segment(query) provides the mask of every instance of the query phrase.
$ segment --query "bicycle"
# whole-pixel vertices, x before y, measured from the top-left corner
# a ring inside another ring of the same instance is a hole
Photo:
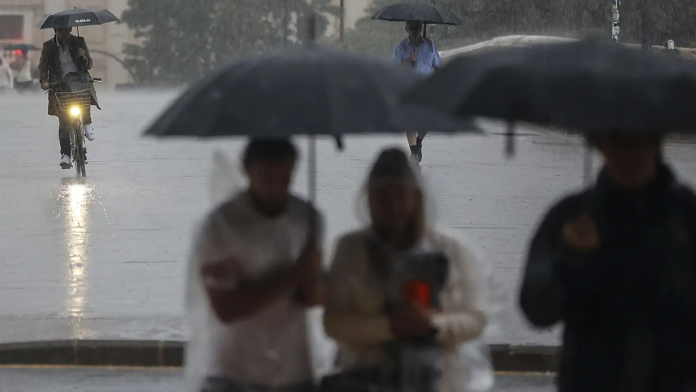
[[[101,83],[101,78],[86,78],[86,82],[54,83],[51,86],[51,92],[53,93],[60,111],[68,115],[71,121],[71,125],[69,129],[71,158],[74,163],[78,177],[86,178],[86,148],[84,145],[84,127],[82,114],[86,111],[90,110],[91,100],[91,93],[90,89],[91,85],[96,82]]]

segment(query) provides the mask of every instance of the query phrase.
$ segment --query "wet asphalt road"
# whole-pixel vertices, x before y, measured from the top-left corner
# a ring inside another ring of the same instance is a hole
[[[149,392],[169,392],[181,390],[181,376],[178,370],[148,370],[78,369],[4,368],[0,368],[0,377],[3,382],[0,388],[4,392],[118,392],[128,391]],[[529,375],[527,376],[498,376],[495,388],[490,392],[553,392],[553,378],[545,375]]]
[[[2,254],[0,261],[0,342],[73,338],[96,339],[183,339],[183,287],[186,259],[194,225],[211,205],[210,191],[211,153],[219,148],[235,158],[242,145],[241,141],[157,141],[140,138],[144,125],[176,95],[162,92],[108,93],[99,94],[104,111],[93,113],[97,140],[88,145],[88,180],[82,183],[73,179],[74,171],[62,171],[58,166],[57,119],[46,116],[45,96],[0,97],[0,243]],[[424,144],[424,173],[437,206],[437,223],[467,234],[480,244],[494,267],[500,286],[507,292],[509,308],[501,333],[490,339],[498,343],[555,345],[558,341],[557,334],[530,331],[514,309],[514,301],[524,249],[539,216],[555,198],[582,185],[582,145],[577,138],[544,132],[523,130],[517,140],[517,156],[511,160],[504,159],[502,127],[488,125],[489,136],[429,136]],[[405,145],[404,136],[347,138],[345,152],[338,153],[329,139],[318,142],[318,204],[327,215],[329,238],[359,225],[355,205],[356,194],[375,153],[385,145]],[[696,180],[696,150],[690,145],[670,145],[668,153],[683,177],[692,183]],[[296,180],[296,190],[305,194],[307,175],[301,167]]]

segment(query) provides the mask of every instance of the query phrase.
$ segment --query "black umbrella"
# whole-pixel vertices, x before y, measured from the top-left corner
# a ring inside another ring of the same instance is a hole
[[[91,10],[78,8],[74,8],[56,13],[43,16],[37,25],[41,29],[65,28],[86,26],[95,25],[100,25],[112,22],[118,22],[119,20],[116,16],[106,9],[97,9]]]
[[[379,20],[403,22],[412,20],[419,21],[425,24],[456,25],[461,24],[461,19],[452,12],[446,9],[442,9],[432,4],[420,0],[393,4],[382,8],[373,15],[371,19]]]
[[[145,134],[153,136],[182,136],[205,137],[227,136],[288,137],[295,135],[329,135],[337,137],[347,134],[382,133],[402,133],[409,129],[427,129],[437,132],[451,132],[476,129],[469,120],[455,124],[450,117],[435,110],[420,106],[408,107],[398,104],[398,95],[421,79],[408,69],[346,52],[311,49],[299,49],[293,51],[240,61],[209,77],[188,90],[151,125]]]
[[[625,46],[591,41],[582,41],[570,43],[543,45],[527,48],[512,48],[452,61],[429,79],[411,89],[404,97],[404,102],[439,109],[456,116],[479,116],[506,120],[512,124],[518,121],[587,132],[626,131],[642,132],[663,131],[693,131],[696,126],[696,63],[671,56],[643,51]],[[509,153],[512,146],[509,138]]]
[[[643,51],[625,46],[594,41],[582,41],[570,43],[543,45],[527,48],[502,49],[497,52],[457,59],[449,63],[433,76],[411,89],[404,97],[404,102],[436,108],[457,116],[478,116],[502,119],[512,122],[520,121],[587,132],[624,131],[646,132],[657,131],[692,131],[696,129],[696,63],[670,56]]]
[[[35,51],[39,50],[39,48],[32,44],[22,43],[18,43],[16,44],[11,44],[4,46],[3,50],[7,50],[11,51],[13,50],[28,51]]]
[[[146,130],[145,135],[165,137],[172,136],[207,137],[226,136],[249,136],[253,138],[288,138],[295,135],[310,135],[308,158],[309,182],[309,197],[312,202],[316,199],[316,152],[315,135],[332,135],[339,141],[342,134],[383,133],[404,133],[406,129],[426,129],[449,132],[478,130],[469,119],[455,125],[450,117],[424,107],[408,108],[398,103],[398,94],[418,81],[418,77],[408,69],[345,52],[319,50],[310,48],[239,61],[193,86],[175,102]]]
[[[442,9],[432,4],[419,0],[392,4],[382,8],[373,15],[371,19],[397,22],[414,21],[421,21],[424,25],[424,37],[427,33],[427,29],[425,28],[428,24],[455,25],[461,24],[461,19],[452,12],[446,9]]]

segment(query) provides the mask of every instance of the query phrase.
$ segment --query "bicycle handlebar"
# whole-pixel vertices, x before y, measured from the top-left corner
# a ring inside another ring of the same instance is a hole
[[[50,82],[49,85],[49,89],[45,91],[49,92],[52,92],[54,88],[60,86],[69,84],[62,81],[58,81],[60,82]],[[91,84],[98,83],[102,83],[102,78],[95,78],[89,77],[86,81],[85,83],[89,83]]]

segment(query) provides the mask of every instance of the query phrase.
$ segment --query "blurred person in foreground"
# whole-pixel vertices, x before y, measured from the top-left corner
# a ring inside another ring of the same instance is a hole
[[[186,354],[186,376],[190,391],[220,392],[233,391],[311,391],[314,379],[311,346],[314,333],[309,329],[306,309],[323,304],[324,289],[321,247],[323,228],[321,216],[311,205],[290,194],[290,185],[298,154],[293,144],[286,140],[251,140],[244,153],[243,166],[249,181],[248,188],[224,202],[207,215],[196,237],[191,264],[188,308],[193,332]]]
[[[394,362],[393,346],[405,341],[431,341],[442,349],[442,367],[435,372],[441,378],[435,383],[437,390],[445,392],[466,391],[469,364],[460,350],[462,344],[475,340],[481,336],[487,323],[483,296],[484,283],[477,272],[479,260],[473,247],[435,229],[427,222],[428,216],[423,188],[408,156],[398,148],[383,150],[369,173],[365,188],[369,221],[366,227],[342,236],[338,241],[330,268],[324,318],[324,325],[327,335],[339,343],[339,367],[348,374],[366,372],[377,368],[377,373],[365,382],[375,382],[374,378],[384,378],[380,371],[401,366]],[[398,304],[390,303],[386,292],[393,266],[403,261],[410,252],[442,252],[449,262],[445,285],[440,295],[440,309],[429,308],[418,302],[404,301]],[[427,387],[417,390],[431,390]]]
[[[542,221],[531,243],[520,295],[520,305],[528,320],[537,327],[548,328],[562,322],[564,326],[558,385],[561,392],[649,391],[653,392],[696,391],[696,262],[693,245],[696,239],[696,197],[691,189],[680,182],[663,158],[663,136],[618,134],[591,135],[588,140],[602,155],[604,164],[596,184],[579,193],[566,197],[551,208]]]
[[[423,76],[429,76],[443,64],[439,53],[435,47],[433,41],[423,36],[423,24],[419,21],[407,21],[405,27],[408,36],[395,47],[393,56],[394,62],[408,66],[413,68],[415,72]],[[416,162],[420,163],[422,159],[422,143],[427,133],[427,130],[420,130],[417,132],[408,133],[407,137],[412,157]]]
[[[9,90],[13,89],[13,76],[12,71],[9,65],[5,60],[1,52],[0,55],[0,93]]]
[[[38,69],[39,69],[41,88],[47,90],[54,88],[51,84],[81,82],[90,77],[89,71],[94,65],[84,38],[72,35],[72,28],[59,28],[54,30],[55,34],[53,38],[44,42]],[[59,117],[59,138],[61,153],[60,166],[64,169],[70,169],[70,138],[68,129],[70,121],[69,116],[60,109],[53,93],[48,93],[48,115]],[[84,136],[91,141],[95,139],[90,110],[83,112]],[[100,109],[97,99],[94,85],[90,86],[91,104]]]

